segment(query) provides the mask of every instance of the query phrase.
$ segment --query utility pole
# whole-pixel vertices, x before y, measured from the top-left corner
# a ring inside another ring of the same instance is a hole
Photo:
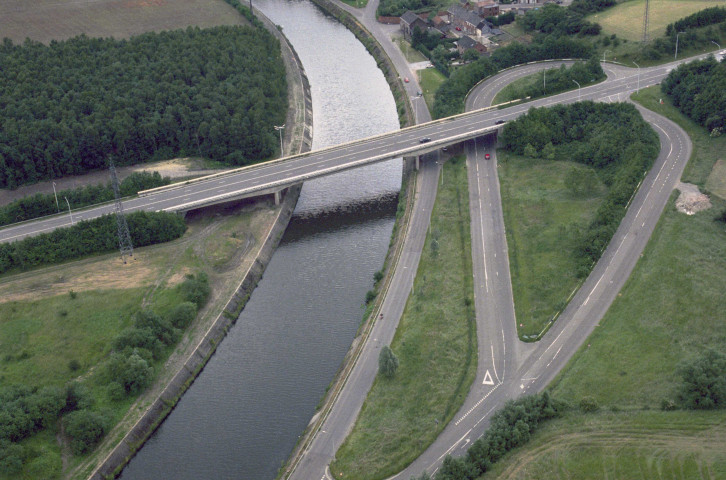
[[[543,72],[543,93],[546,94],[546,73],[547,69],[545,68]]]
[[[57,196],[56,187],[56,183],[54,182],[52,182],[54,193],[55,201],[57,206],[57,210],[58,212],[60,211],[59,204]]]
[[[124,264],[126,264],[125,256],[133,257],[133,248],[128,227],[124,213],[120,195],[119,182],[116,174],[115,167],[111,158],[109,158],[109,163],[110,173],[115,199],[115,210],[121,258]]]

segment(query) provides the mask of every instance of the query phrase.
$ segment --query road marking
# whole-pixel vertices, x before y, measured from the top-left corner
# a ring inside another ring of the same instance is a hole
[[[484,377],[482,384],[485,385],[494,385],[495,382],[494,382],[490,373],[489,370],[487,370]]]
[[[461,417],[455,422],[455,426],[457,426],[489,396],[502,384],[499,383],[483,397],[472,407]],[[455,445],[459,443],[461,440],[467,436],[469,432],[467,432]]]

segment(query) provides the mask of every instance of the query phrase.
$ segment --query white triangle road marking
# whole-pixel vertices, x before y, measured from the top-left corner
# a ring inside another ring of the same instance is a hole
[[[494,382],[490,373],[489,370],[487,370],[484,377],[482,384],[485,385],[494,385]]]

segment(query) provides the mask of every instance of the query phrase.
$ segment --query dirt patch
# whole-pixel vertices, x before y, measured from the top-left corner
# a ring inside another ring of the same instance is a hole
[[[688,215],[692,215],[700,211],[709,209],[712,205],[708,196],[700,192],[697,186],[692,184],[681,182],[676,186],[681,193],[676,201],[676,206],[677,210]]]
[[[706,181],[705,187],[708,191],[721,198],[726,200],[726,160],[720,159],[715,164]]]

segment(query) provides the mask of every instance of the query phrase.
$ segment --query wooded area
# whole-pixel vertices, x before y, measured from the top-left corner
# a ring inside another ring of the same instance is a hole
[[[223,26],[202,30],[197,28],[141,35],[122,41],[81,36],[48,45],[27,41],[22,45],[15,45],[6,38],[0,46],[0,69],[3,73],[0,96],[0,187],[10,187],[104,168],[110,154],[119,166],[178,156],[203,156],[235,165],[244,165],[271,157],[278,146],[273,125],[284,123],[287,105],[287,85],[278,41],[263,28]]]
[[[662,91],[672,99],[675,106],[697,123],[705,127],[714,135],[720,135],[726,125],[726,62],[717,62],[714,58],[710,57],[703,60],[698,60],[683,64],[671,71],[661,84]]]

